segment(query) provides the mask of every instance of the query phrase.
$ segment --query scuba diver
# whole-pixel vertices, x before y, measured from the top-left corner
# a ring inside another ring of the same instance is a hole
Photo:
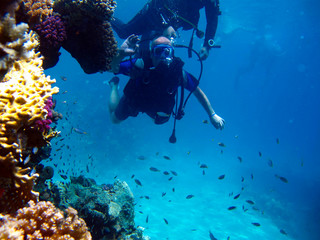
[[[111,65],[112,67],[111,71],[116,74],[123,74],[131,77],[123,90],[124,94],[120,99],[119,92],[119,77],[113,77],[109,82],[111,92],[109,102],[109,110],[111,119],[113,123],[119,123],[129,117],[136,117],[140,112],[146,113],[154,120],[155,124],[162,124],[168,121],[172,113],[175,119],[182,119],[184,112],[184,89],[186,89],[195,95],[198,100],[207,113],[211,122],[216,129],[223,129],[225,123],[223,119],[215,113],[205,93],[199,88],[197,79],[192,75],[183,69],[184,62],[179,58],[174,56],[174,49],[170,40],[163,36],[158,36],[151,42],[150,51],[150,56],[147,58],[132,58],[122,61],[125,57],[134,55],[139,39],[137,35],[132,35],[124,41],[119,50],[118,54],[113,60]],[[176,121],[174,121],[174,126],[173,133],[169,139],[172,144],[176,141],[175,134],[175,125]],[[180,86],[180,104],[178,95]]]
[[[151,31],[155,31],[169,38],[177,36],[175,30],[181,28],[187,30],[193,29],[192,35],[190,40],[189,47],[192,48],[193,42],[193,36],[195,32],[197,37],[202,38],[205,36],[203,45],[199,53],[202,61],[208,57],[210,48],[221,47],[216,45],[215,46],[214,37],[217,29],[218,17],[221,13],[219,9],[219,0],[150,0],[135,16],[135,17],[126,24],[117,18],[113,18],[111,22],[112,27],[120,38],[125,39],[132,34],[142,35],[142,42],[146,37],[148,40],[148,35]],[[205,33],[198,28],[198,24],[200,16],[200,9],[205,8],[206,17],[207,23]],[[188,56],[192,56],[190,52]]]

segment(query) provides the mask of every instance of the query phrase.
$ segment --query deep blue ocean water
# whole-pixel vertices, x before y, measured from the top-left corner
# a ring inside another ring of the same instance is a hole
[[[88,75],[83,72],[79,64],[64,50],[56,67],[46,70],[46,74],[56,79],[60,92],[55,98],[57,102],[56,110],[66,116],[57,126],[64,140],[57,139],[52,142],[54,160],[47,164],[57,164],[55,180],[63,180],[58,174],[59,169],[69,170],[69,174],[82,175],[93,178],[100,184],[113,182],[115,177],[127,181],[136,199],[136,224],[146,228],[145,233],[153,239],[209,239],[209,230],[217,239],[258,240],[288,239],[293,240],[320,240],[319,198],[320,194],[320,111],[320,80],[320,51],[319,4],[317,0],[291,1],[286,0],[254,1],[221,0],[221,15],[215,41],[223,48],[211,50],[209,58],[204,62],[204,70],[200,86],[207,95],[217,113],[227,121],[224,131],[219,131],[209,124],[202,123],[208,117],[194,97],[189,100],[184,118],[177,122],[177,143],[171,145],[168,141],[173,125],[173,120],[162,126],[154,125],[145,114],[129,119],[119,125],[113,125],[109,119],[108,108],[109,87],[106,83],[113,75],[109,73]],[[119,0],[115,15],[125,21],[129,20],[147,1]],[[184,50],[176,50],[186,62],[185,68],[197,76],[200,64],[194,59],[187,59]],[[182,31],[178,43],[187,44],[191,33]],[[170,182],[163,173],[172,170],[178,173]],[[80,134],[71,131],[73,127],[82,129],[89,134]],[[202,41],[195,38],[194,48],[199,51]],[[203,10],[199,27],[205,29],[205,20]],[[121,75],[120,88],[124,87],[128,78]],[[276,173],[288,179],[287,184],[275,177]],[[143,186],[137,186],[132,178],[133,173]],[[206,164],[205,176],[198,164]],[[161,172],[150,172],[149,167],[157,167]],[[236,206],[236,210],[228,211],[229,206]],[[238,199],[232,199],[237,193],[242,193]],[[254,201],[254,209],[246,200]],[[269,159],[273,161],[273,168],[268,165]],[[261,223],[260,227],[253,226],[253,222]],[[222,142],[227,146],[219,147],[218,142]],[[190,194],[195,196],[190,199],[185,198]],[[172,160],[167,160],[162,156],[169,156]],[[224,174],[223,181],[217,178]],[[67,81],[62,81],[61,76],[66,77]],[[140,196],[150,196],[149,200]],[[287,235],[280,233],[281,228]],[[143,161],[138,156],[145,156]],[[237,157],[242,157],[242,164]]]

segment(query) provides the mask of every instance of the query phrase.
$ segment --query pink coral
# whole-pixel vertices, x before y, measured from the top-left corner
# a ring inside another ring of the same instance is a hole
[[[62,20],[59,14],[55,14],[54,16],[51,16],[47,18],[43,21],[35,26],[34,30],[37,32],[40,37],[40,44],[41,48],[45,49],[52,48],[60,48],[64,40],[66,40],[67,35],[66,34],[65,22]]]
[[[46,119],[37,120],[34,124],[37,129],[41,132],[46,132],[51,129],[50,125],[52,122],[53,115],[52,111],[53,105],[52,97],[51,97],[45,102],[45,106],[44,109],[47,110],[47,114]]]

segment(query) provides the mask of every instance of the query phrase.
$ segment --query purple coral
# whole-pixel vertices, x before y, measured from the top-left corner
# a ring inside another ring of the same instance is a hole
[[[34,124],[35,127],[41,132],[46,132],[51,129],[50,125],[52,122],[53,115],[52,111],[53,105],[52,97],[50,97],[45,103],[44,109],[47,110],[47,114],[46,119],[36,120]]]
[[[35,26],[34,30],[37,32],[40,37],[40,44],[41,48],[45,49],[54,48],[60,48],[63,42],[67,37],[65,23],[61,18],[60,15],[56,14],[47,18],[47,19],[43,21],[39,24]]]

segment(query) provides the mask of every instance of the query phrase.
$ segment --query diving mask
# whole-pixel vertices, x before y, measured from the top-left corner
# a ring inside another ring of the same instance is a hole
[[[174,54],[174,49],[170,45],[164,44],[160,44],[155,46],[154,46],[152,50],[153,56],[164,62],[166,62],[167,65],[170,65],[173,60]]]

